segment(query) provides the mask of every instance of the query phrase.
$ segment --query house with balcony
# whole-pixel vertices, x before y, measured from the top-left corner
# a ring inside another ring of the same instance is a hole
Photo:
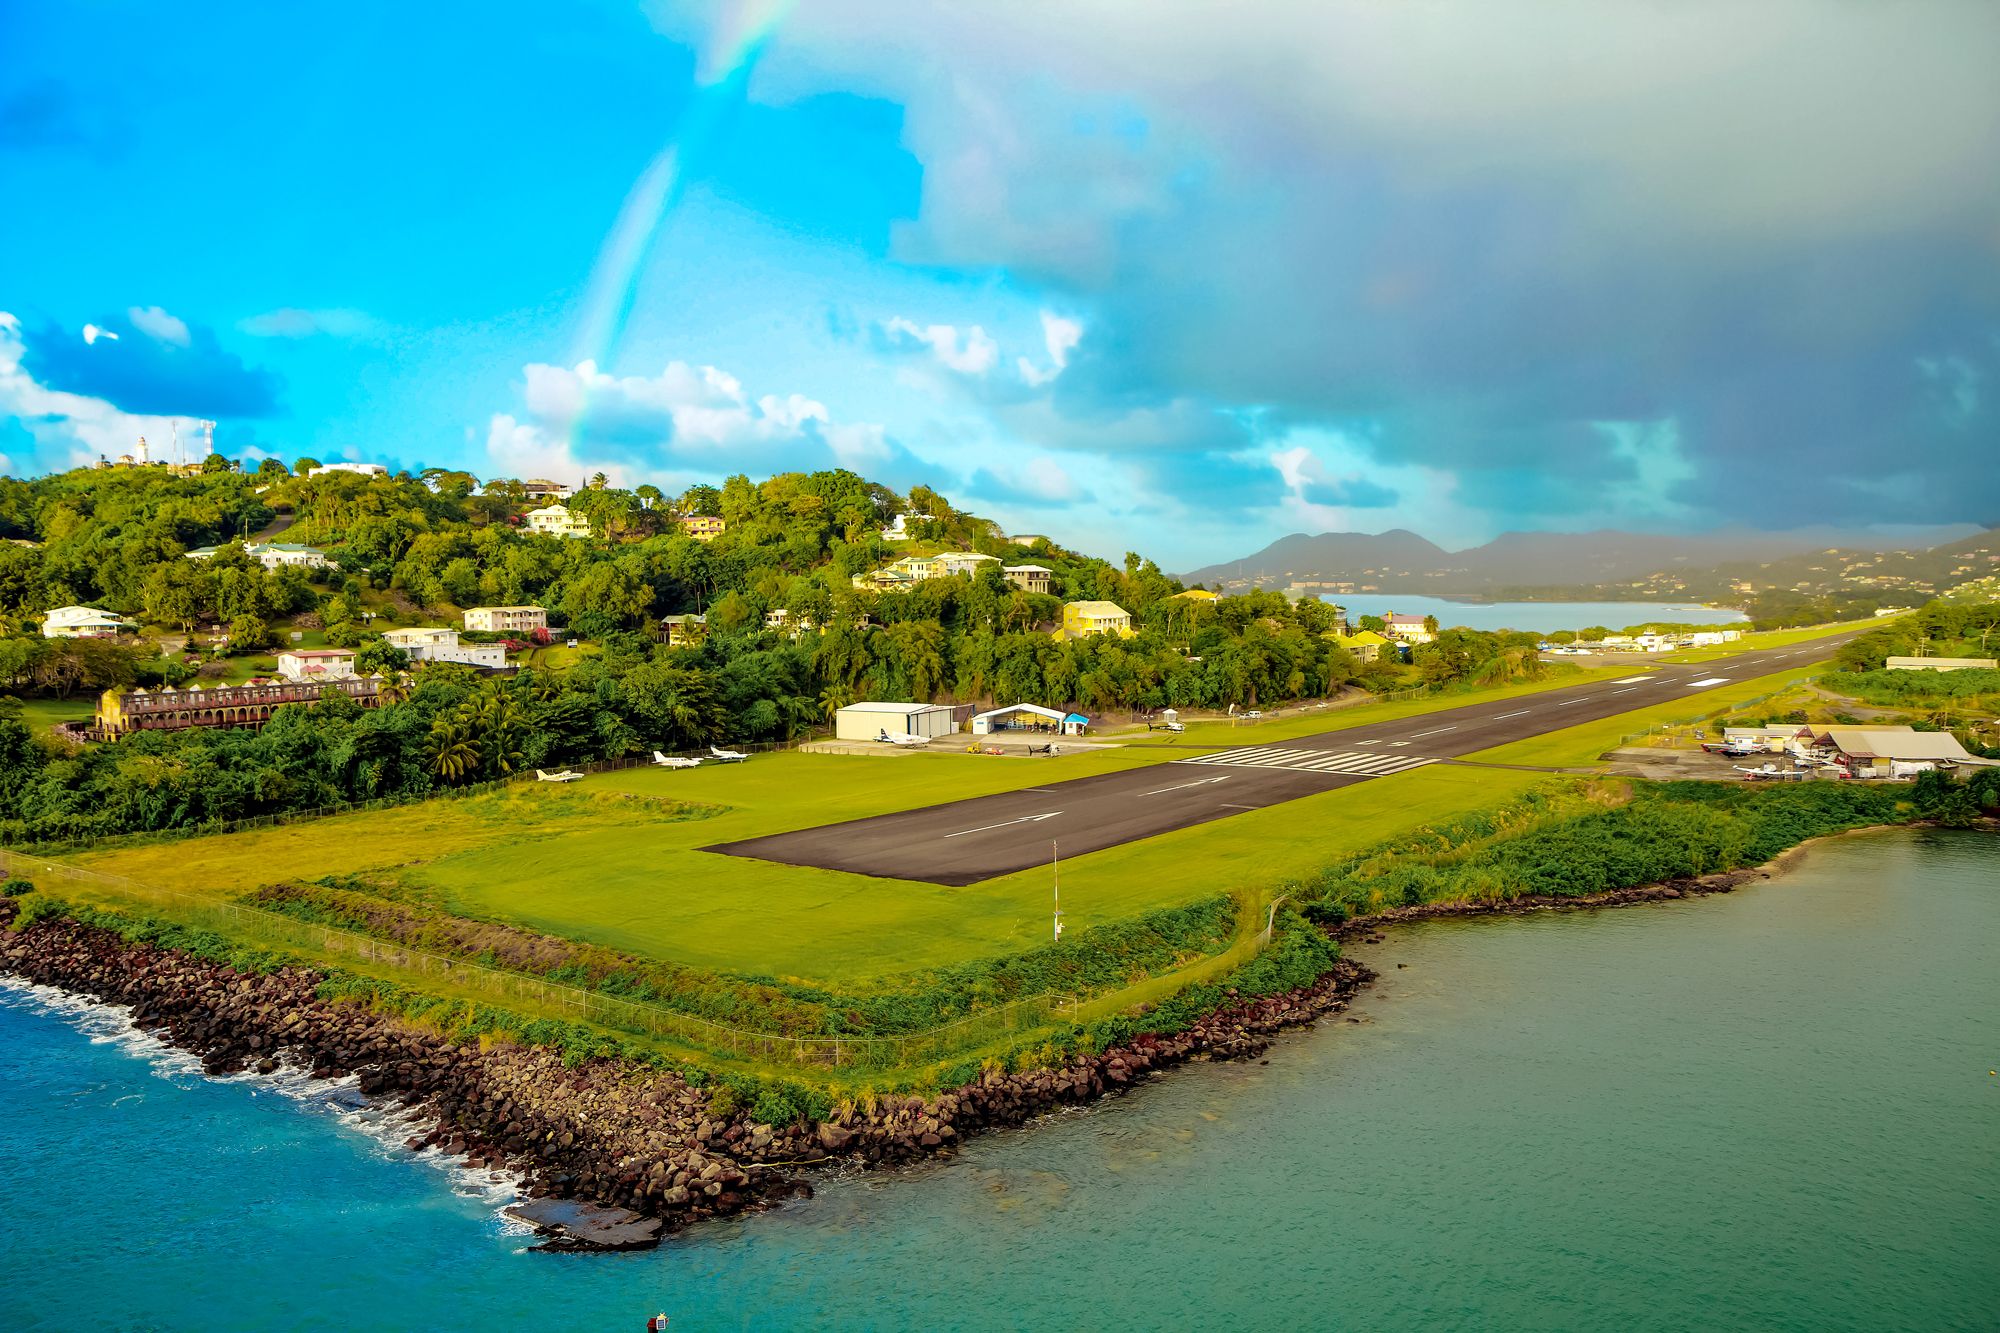
[[[321,649],[289,649],[279,654],[276,660],[278,675],[289,681],[313,681],[346,679],[355,677],[357,656],[354,650],[342,648]]]
[[[107,690],[100,698],[93,731],[107,741],[137,731],[201,728],[258,728],[267,723],[278,708],[291,704],[315,704],[324,699],[329,691],[345,696],[366,709],[379,706],[382,678],[374,676],[315,681],[290,681],[204,688],[197,684],[183,691],[169,685],[153,692],[144,688]]]
[[[547,627],[547,612],[540,606],[528,605],[524,606],[498,606],[469,608],[463,614],[465,630],[472,631],[512,634],[530,633]]]
[[[559,538],[588,538],[593,534],[588,518],[571,510],[563,504],[557,503],[527,512],[524,522],[530,531]]]
[[[1003,565],[1002,574],[1006,582],[1029,593],[1044,595],[1051,595],[1053,571],[1037,564]]]
[[[71,605],[52,609],[44,615],[41,632],[45,638],[109,638],[131,627],[131,622],[122,616],[92,607]]]
[[[448,627],[424,627],[388,630],[381,635],[385,642],[405,652],[413,663],[449,662],[490,670],[504,669],[507,665],[504,646],[499,644],[461,644],[459,631]]]
[[[710,542],[727,530],[727,521],[718,516],[708,515],[682,515],[679,520],[684,533],[693,539],[702,542]]]
[[[1425,617],[1399,614],[1392,612],[1384,617],[1385,624],[1384,635],[1401,643],[1412,645],[1431,643],[1435,640],[1437,634],[1426,626]]]

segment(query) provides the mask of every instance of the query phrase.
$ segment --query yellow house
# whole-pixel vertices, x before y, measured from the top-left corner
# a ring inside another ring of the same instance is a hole
[[[1390,646],[1390,640],[1382,634],[1369,630],[1363,630],[1351,635],[1332,633],[1325,635],[1349,651],[1363,666],[1377,661],[1383,649]]]
[[[1059,638],[1070,639],[1102,634],[1112,634],[1129,638],[1133,633],[1130,614],[1114,603],[1100,600],[1085,600],[1066,603],[1063,609],[1062,629],[1058,633]]]

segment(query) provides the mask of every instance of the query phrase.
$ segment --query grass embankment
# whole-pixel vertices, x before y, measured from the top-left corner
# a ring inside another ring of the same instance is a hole
[[[68,699],[31,698],[19,700],[22,720],[38,734],[46,735],[56,723],[68,721],[87,721],[95,716],[96,697],[86,694]]]

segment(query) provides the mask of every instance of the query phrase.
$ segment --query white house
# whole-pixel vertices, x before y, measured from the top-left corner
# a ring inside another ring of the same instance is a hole
[[[130,622],[124,617],[92,607],[70,605],[49,610],[43,620],[42,633],[45,638],[94,638],[113,637],[121,630],[129,627]]]
[[[552,536],[586,538],[592,534],[589,519],[560,504],[552,504],[542,508],[529,511],[525,517],[526,524],[532,531]]]
[[[962,575],[976,575],[985,563],[998,563],[996,557],[976,552],[948,552],[932,557],[931,564],[933,571],[932,577],[952,577]]]
[[[321,465],[308,470],[307,477],[314,477],[331,473],[344,473],[372,477],[384,477],[388,475],[388,469],[381,464],[365,463],[338,462]]]
[[[268,570],[274,571],[284,566],[295,566],[309,568],[326,568],[330,562],[324,550],[300,544],[284,543],[253,543],[246,544],[245,549],[247,555]],[[185,558],[201,560],[213,558],[221,548],[216,546],[208,546],[188,550]]]
[[[500,669],[507,665],[504,646],[497,644],[461,644],[458,630],[442,627],[427,627],[389,630],[382,633],[384,641],[404,651],[413,662],[453,662],[488,669]]]
[[[281,652],[277,658],[277,670],[284,679],[302,681],[344,679],[353,678],[356,674],[356,654],[353,650],[341,648],[323,649],[293,649]]]
[[[530,632],[547,627],[547,613],[541,606],[529,606],[471,607],[464,612],[464,626],[465,630],[502,633]]]
[[[898,512],[891,521],[882,531],[880,535],[883,541],[898,542],[909,540],[910,536],[907,527],[907,515]]]
[[[956,730],[955,710],[949,706],[917,703],[877,702],[858,702],[839,709],[835,716],[835,738],[843,740],[875,740],[883,733],[900,736],[939,737],[951,734]]]
[[[1886,669],[1891,670],[1944,672],[1972,669],[1993,670],[2000,666],[2000,660],[1983,658],[1963,658],[1890,656],[1886,660]]]
[[[1437,635],[1426,626],[1424,617],[1392,613],[1384,617],[1385,627],[1382,633],[1405,644],[1424,644],[1432,642]]]

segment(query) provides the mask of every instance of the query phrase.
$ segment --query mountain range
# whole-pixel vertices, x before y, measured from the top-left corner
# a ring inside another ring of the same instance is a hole
[[[1609,530],[1583,533],[1509,532],[1478,546],[1452,552],[1414,532],[1291,534],[1246,557],[1190,571],[1181,578],[1217,589],[1333,585],[1321,590],[1468,594],[1527,589],[1596,589],[1609,584],[1674,582],[1710,584],[1702,574],[1729,566],[1733,571],[1840,552],[1855,555],[1886,552],[1937,553],[1941,576],[1949,573],[1960,547],[1981,555],[1991,534],[1967,527],[1961,536],[1936,547],[1869,533],[1820,529],[1782,531],[1720,530],[1697,534],[1645,534]]]

